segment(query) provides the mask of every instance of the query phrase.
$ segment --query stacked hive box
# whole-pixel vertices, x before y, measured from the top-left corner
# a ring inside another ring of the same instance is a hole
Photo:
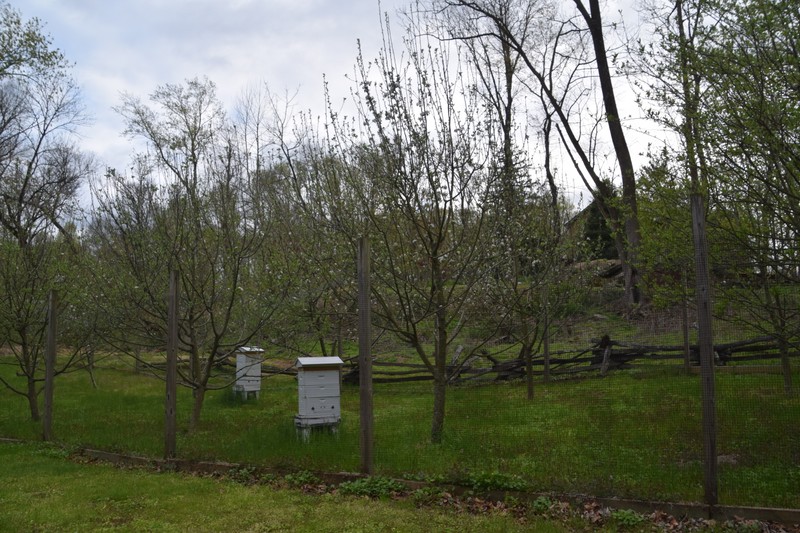
[[[261,364],[263,357],[264,350],[256,347],[245,347],[238,348],[236,355],[236,380],[232,390],[237,394],[241,393],[245,400],[252,394],[258,399],[261,387]]]
[[[328,427],[335,431],[341,418],[340,399],[340,371],[343,361],[338,357],[302,357],[297,359],[296,364],[298,380],[298,413],[295,419],[295,425],[303,438],[307,440],[311,427]]]

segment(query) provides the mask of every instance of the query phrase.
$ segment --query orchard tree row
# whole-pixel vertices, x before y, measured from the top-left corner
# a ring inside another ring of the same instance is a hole
[[[623,265],[626,304],[632,312],[644,302],[683,302],[692,253],[689,195],[699,193],[705,198],[715,272],[729,284],[717,295],[750,312],[736,316],[782,340],[787,392],[791,392],[788,352],[797,341],[800,209],[800,62],[798,52],[800,6],[789,0],[692,1],[662,0],[641,3],[644,25],[634,31],[617,18],[610,24],[597,0],[430,0],[413,4],[396,20],[383,24],[384,46],[377,57],[354,56],[353,107],[347,115],[331,104],[324,119],[299,111],[264,88],[242,92],[234,108],[226,109],[212,81],[202,77],[155,87],[150,95],[124,94],[116,109],[126,122],[125,133],[139,150],[126,174],[103,166],[82,152],[74,130],[86,121],[67,61],[35,20],[26,21],[5,3],[0,8],[0,346],[13,354],[20,380],[3,379],[5,386],[26,397],[33,419],[38,418],[48,291],[57,290],[64,320],[59,337],[71,354],[61,358],[59,372],[90,353],[123,352],[135,358],[164,348],[167,325],[166,293],[170,271],[179,274],[180,349],[189,359],[179,378],[194,391],[193,427],[198,423],[214,367],[241,346],[254,342],[305,353],[339,354],[356,333],[356,242],[367,235],[372,247],[372,303],[375,328],[410,348],[435,378],[431,440],[442,439],[449,364],[456,353],[464,359],[500,339],[527,359],[540,349],[545,321],[569,312],[583,291],[585,271],[569,266],[593,257],[600,244],[576,227],[574,200],[564,193],[565,175],[582,180],[605,224],[614,255]],[[632,88],[653,140],[643,168],[635,168],[618,95]]]

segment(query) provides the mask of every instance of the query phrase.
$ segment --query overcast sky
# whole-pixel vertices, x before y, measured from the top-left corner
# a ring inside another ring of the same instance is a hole
[[[132,145],[122,136],[123,122],[111,108],[119,104],[122,91],[145,98],[159,85],[181,82],[189,78],[206,76],[217,84],[218,94],[230,110],[241,91],[250,85],[265,81],[275,93],[298,92],[295,102],[299,109],[323,112],[323,74],[328,78],[335,98],[347,97],[349,84],[344,76],[352,71],[360,38],[366,57],[373,57],[379,48],[381,12],[393,15],[404,0],[314,0],[7,0],[26,19],[38,17],[57,48],[74,64],[73,74],[81,88],[87,110],[94,120],[93,126],[83,128],[81,147],[96,154],[101,164],[125,169],[130,159]]]
[[[74,65],[73,74],[81,89],[86,108],[95,123],[81,129],[81,148],[96,155],[100,172],[107,165],[127,174],[135,145],[123,136],[124,122],[112,108],[120,104],[122,91],[146,99],[160,84],[178,84],[190,78],[206,76],[216,83],[218,94],[230,112],[242,90],[265,81],[274,94],[297,94],[294,101],[296,110],[324,114],[323,74],[328,82],[335,103],[349,96],[350,83],[345,76],[353,72],[359,39],[366,59],[374,58],[380,47],[382,14],[389,13],[395,35],[401,34],[398,10],[409,5],[411,0],[230,0],[6,0],[26,18],[38,17],[54,43]],[[612,17],[621,8],[628,24],[637,25],[636,0],[611,0],[606,14]],[[575,175],[567,173],[561,187],[576,203],[582,203],[585,188]],[[649,137],[638,130],[628,135],[638,164]],[[620,84],[620,106],[634,107]],[[627,126],[637,127],[637,121],[623,118]]]

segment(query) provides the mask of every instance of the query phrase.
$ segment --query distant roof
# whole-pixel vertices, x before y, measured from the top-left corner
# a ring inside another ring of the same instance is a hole
[[[296,360],[295,366],[299,368],[310,366],[325,366],[342,365],[345,363],[338,357],[333,356],[331,357],[301,357]]]

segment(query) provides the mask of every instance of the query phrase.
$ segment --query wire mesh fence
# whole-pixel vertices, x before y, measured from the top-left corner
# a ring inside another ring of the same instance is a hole
[[[421,364],[404,365],[391,356],[376,364],[378,380],[387,383],[376,389],[376,398],[386,397],[386,406],[376,408],[378,464],[401,465],[400,470],[454,479],[471,486],[577,493],[629,498],[797,508],[800,503],[800,403],[798,399],[798,285],[789,282],[771,286],[732,284],[721,275],[714,280],[713,360],[715,424],[710,433],[715,445],[713,457],[704,450],[703,420],[697,321],[692,298],[665,306],[650,305],[627,317],[594,308],[577,322],[571,317],[555,327],[546,353],[533,353],[530,367],[512,351],[475,358],[472,362],[452,361],[444,444],[430,449],[420,421],[431,418],[422,405],[403,408],[401,404],[430,391],[416,382],[426,378]],[[411,452],[402,452],[416,461],[411,464],[395,463],[397,448],[385,444],[416,434],[406,445],[436,459],[422,458]],[[709,460],[713,462],[718,500],[709,502],[705,487]],[[534,381],[532,397],[525,383],[527,369],[533,370]]]
[[[697,320],[690,289],[668,304],[649,303],[630,313],[618,304],[623,290],[617,278],[586,287],[581,305],[569,313],[549,318],[547,332],[528,354],[506,338],[497,338],[472,351],[462,347],[468,337],[453,343],[446,367],[447,384],[441,442],[432,442],[434,396],[431,371],[407,346],[378,331],[373,336],[373,427],[372,474],[461,484],[476,490],[519,490],[537,493],[574,494],[678,502],[706,502],[706,475]],[[762,278],[732,281],[717,274],[713,289],[714,305],[715,461],[719,504],[800,508],[800,437],[798,284]],[[237,372],[231,363],[220,364],[214,371],[199,427],[188,431],[194,397],[191,387],[178,390],[176,457],[253,463],[283,469],[363,471],[358,356],[343,354],[340,422],[334,431],[315,431],[306,442],[299,438],[293,423],[299,405],[293,354],[268,352],[262,367],[263,383],[259,398],[242,399],[231,393]],[[56,378],[54,438],[63,442],[154,456],[163,454],[164,381],[162,352],[131,358],[127,356],[84,358]],[[4,389],[0,434],[39,437],[10,393]],[[16,379],[11,357],[5,353],[0,371],[7,382]],[[183,356],[178,372],[188,372],[191,362]]]

